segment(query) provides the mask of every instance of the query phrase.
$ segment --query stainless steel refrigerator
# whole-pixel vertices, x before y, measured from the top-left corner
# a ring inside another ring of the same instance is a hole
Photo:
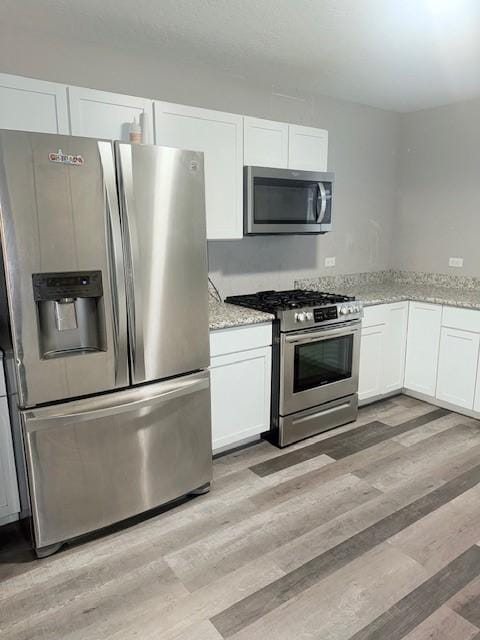
[[[184,494],[206,490],[211,479],[211,449],[207,267],[203,153],[66,136],[2,130],[0,134],[0,217],[3,265],[0,344],[8,359],[8,383],[20,482],[24,462],[35,547],[39,556],[54,552],[62,542],[164,504]]]

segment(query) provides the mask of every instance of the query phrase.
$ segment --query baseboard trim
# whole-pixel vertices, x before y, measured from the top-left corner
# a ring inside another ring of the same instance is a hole
[[[425,394],[408,389],[402,389],[403,394],[425,402],[465,416],[476,419],[480,419],[480,413],[438,399]]]
[[[3,526],[19,520],[19,513],[14,513],[0,518],[0,526]]]

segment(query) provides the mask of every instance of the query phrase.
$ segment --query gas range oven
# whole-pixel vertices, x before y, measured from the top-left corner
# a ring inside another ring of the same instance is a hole
[[[363,313],[362,305],[352,297],[299,289],[284,291],[263,291],[251,295],[229,296],[225,302],[275,314],[273,326],[271,431],[265,435],[278,446],[283,447],[310,436],[355,420],[358,412],[358,382],[361,321]]]

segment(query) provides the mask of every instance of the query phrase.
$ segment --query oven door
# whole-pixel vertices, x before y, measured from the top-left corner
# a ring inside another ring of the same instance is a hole
[[[282,335],[281,343],[280,412],[283,416],[357,393],[358,381],[361,321],[353,321],[342,325],[335,325],[328,328],[286,334]]]
[[[333,173],[285,170],[245,166],[245,234],[291,234],[324,233],[331,229]]]

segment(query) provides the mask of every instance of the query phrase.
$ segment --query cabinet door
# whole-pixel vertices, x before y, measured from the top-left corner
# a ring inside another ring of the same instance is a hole
[[[385,330],[385,325],[378,325],[362,329],[361,338],[358,398],[362,401],[379,396],[383,393],[382,382],[382,368]]]
[[[289,151],[288,168],[293,169],[313,171],[327,171],[328,142],[328,132],[325,130],[295,125],[289,125]]]
[[[249,166],[258,166],[282,168],[287,168],[288,164],[288,124],[284,123],[248,117],[244,117],[244,165]]]
[[[148,143],[153,143],[153,104],[151,100],[138,97],[124,95],[77,87],[68,87],[71,127],[72,135],[128,141],[129,137],[129,127],[134,118],[143,123],[143,142]]]
[[[206,213],[207,221],[207,238],[211,240],[241,238],[243,234],[243,116],[173,104],[155,102],[155,140],[156,144],[204,152]]]
[[[404,386],[408,389],[433,397],[435,396],[441,326],[442,306],[412,302],[409,306],[408,335]]]
[[[0,520],[5,520],[16,514],[20,511],[18,494],[18,490],[14,458],[7,400],[4,396],[0,398]]]
[[[439,360],[436,395],[437,399],[468,409],[473,409],[480,339],[479,334],[443,327],[441,331]]]
[[[48,133],[69,134],[66,87],[63,85],[0,73],[0,128]]]
[[[384,393],[389,393],[403,388],[404,384],[405,360],[407,335],[408,313],[408,302],[403,302],[398,304],[390,304],[385,306],[386,318],[385,337],[383,353],[383,381]]]
[[[213,450],[218,449],[238,442],[246,438],[260,434],[270,428],[271,353],[271,347],[260,348],[227,355],[212,357],[211,362],[212,426]]]

